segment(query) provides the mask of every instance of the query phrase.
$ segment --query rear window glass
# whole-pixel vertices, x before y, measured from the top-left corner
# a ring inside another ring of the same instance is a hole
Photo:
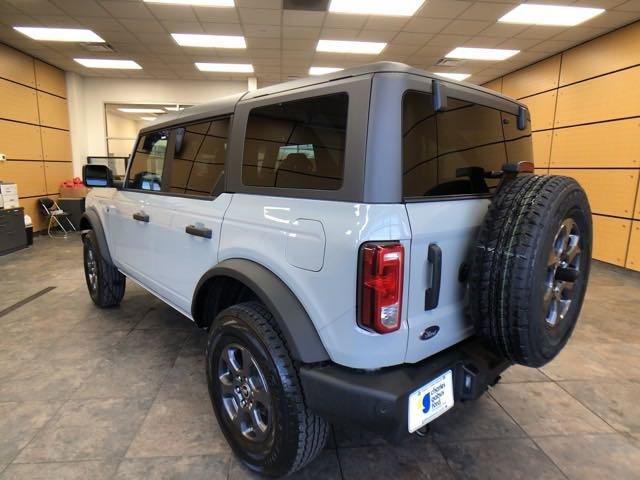
[[[434,112],[432,94],[410,91],[405,94],[403,102],[403,150],[402,154],[403,168],[403,194],[405,198],[414,198],[451,195],[488,194],[498,185],[498,179],[487,178],[486,173],[500,169],[504,164],[522,161],[532,161],[531,137],[529,127],[525,130],[517,130],[517,116],[497,109],[452,98],[447,99],[447,110]]]
[[[304,189],[336,190],[342,187],[348,110],[348,95],[343,93],[276,104],[252,109],[249,115],[244,146],[242,173],[243,184],[253,186]]]

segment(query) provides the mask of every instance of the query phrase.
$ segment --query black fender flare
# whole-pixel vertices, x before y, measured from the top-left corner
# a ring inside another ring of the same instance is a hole
[[[258,298],[272,314],[279,327],[294,358],[304,363],[313,363],[331,360],[312,321],[301,303],[289,288],[277,275],[258,263],[244,259],[228,259],[221,262],[204,274],[197,284],[193,298],[192,309],[194,309],[201,288],[209,280],[215,277],[229,277],[240,282],[253,291]]]
[[[97,210],[93,207],[89,207],[82,215],[81,220],[81,226],[87,222],[94,233],[98,244],[97,247],[100,255],[104,261],[113,266],[113,262],[111,257],[104,230]]]

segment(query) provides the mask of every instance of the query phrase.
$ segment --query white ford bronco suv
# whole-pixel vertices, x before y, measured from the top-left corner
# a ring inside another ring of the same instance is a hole
[[[122,301],[128,277],[210,332],[205,363],[209,392],[220,427],[234,452],[251,470],[280,477],[303,467],[321,451],[328,436],[328,422],[356,424],[398,440],[408,432],[417,432],[458,402],[476,399],[513,363],[537,367],[549,362],[562,349],[574,329],[586,289],[591,255],[591,214],[584,190],[570,177],[533,175],[530,117],[524,105],[481,87],[443,80],[402,64],[383,62],[276,85],[187,109],[141,129],[125,178],[117,183],[106,166],[86,165],[83,172],[86,185],[93,187],[82,222],[86,281],[92,300],[100,307],[114,307]]]

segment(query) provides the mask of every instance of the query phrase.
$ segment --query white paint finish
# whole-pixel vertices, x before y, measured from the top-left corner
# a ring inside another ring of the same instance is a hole
[[[357,263],[359,247],[363,242],[374,240],[382,241],[403,240],[405,248],[409,247],[410,229],[404,205],[374,205],[314,200],[235,194],[225,216],[220,242],[219,261],[231,258],[243,258],[257,262],[273,272],[288,286],[304,307],[312,320],[332,360],[343,365],[356,368],[377,368],[402,363],[405,357],[408,328],[405,321],[399,331],[385,335],[372,334],[358,327],[356,323]],[[317,272],[294,267],[286,259],[286,248],[288,235],[295,232],[294,221],[302,218],[321,222],[326,236],[326,246],[323,268]],[[408,281],[408,268],[405,272],[405,281]]]
[[[290,230],[287,235],[285,252],[288,263],[293,266],[310,271],[320,271],[323,265],[326,239],[322,223],[316,220],[302,219],[292,221]]]

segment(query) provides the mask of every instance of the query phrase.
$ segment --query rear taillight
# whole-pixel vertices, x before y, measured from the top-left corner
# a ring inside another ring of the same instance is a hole
[[[358,309],[359,315],[358,321],[361,327],[383,334],[399,330],[401,322],[401,313],[403,278],[404,252],[403,246],[396,242],[390,243],[364,243],[360,250],[359,299]]]

